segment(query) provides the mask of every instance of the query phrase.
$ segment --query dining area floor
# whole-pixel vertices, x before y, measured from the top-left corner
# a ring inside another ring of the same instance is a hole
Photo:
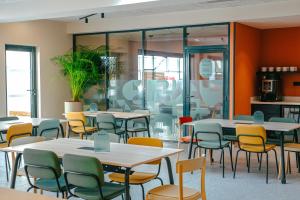
[[[258,164],[256,156],[252,156],[250,173],[247,172],[245,153],[240,154],[238,162],[236,178],[233,180],[233,172],[231,171],[229,155],[225,155],[225,178],[222,178],[221,165],[219,164],[220,152],[216,151],[212,154],[215,161],[211,164],[207,158],[206,177],[206,192],[208,200],[227,200],[238,199],[251,200],[255,199],[274,200],[298,200],[300,193],[300,173],[297,173],[296,163],[294,154],[291,157],[291,167],[292,171],[291,174],[287,174],[287,184],[282,184],[277,178],[275,160],[271,154],[270,156],[269,171],[269,184],[265,184],[265,178],[266,166],[263,158],[263,162],[261,171],[258,170]],[[195,172],[192,174],[187,172],[184,177],[184,184],[189,187],[199,189],[200,187],[200,181],[199,172]],[[9,183],[6,181],[4,159],[4,153],[0,153],[0,157],[3,162],[0,162],[0,187],[9,187]],[[29,186],[25,177],[17,177],[16,186],[16,190],[26,191]],[[140,200],[142,195],[140,186],[130,186],[130,192],[132,200]],[[163,160],[160,176],[164,181],[165,185],[169,182],[166,163]],[[177,157],[172,155],[171,159],[175,183],[178,183],[178,180],[175,169]],[[159,185],[159,181],[151,181],[145,185],[145,191],[147,191],[154,187]],[[187,159],[188,145],[181,145],[186,150],[180,155],[180,159]],[[147,166],[142,166],[134,169],[137,171],[141,170],[146,171],[152,171],[151,167]],[[167,147],[176,148],[177,143],[171,142],[165,142],[163,146]],[[53,193],[43,192],[44,195],[55,196]],[[237,148],[233,148],[233,155],[235,155]],[[73,200],[77,198],[69,198]],[[120,197],[115,199],[122,199]]]

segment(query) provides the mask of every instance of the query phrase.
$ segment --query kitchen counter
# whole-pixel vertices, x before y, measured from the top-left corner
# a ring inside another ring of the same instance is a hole
[[[257,100],[257,98],[256,97],[252,97],[251,100],[251,104],[256,104],[273,105],[291,105],[300,106],[300,97],[283,97],[283,101],[268,102]]]

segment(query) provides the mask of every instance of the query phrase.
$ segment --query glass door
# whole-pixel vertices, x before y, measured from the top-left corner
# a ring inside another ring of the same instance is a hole
[[[184,115],[191,116],[194,120],[198,120],[208,118],[228,118],[228,90],[229,86],[228,77],[229,76],[228,69],[228,63],[226,51],[226,48],[218,47],[202,47],[194,48],[186,48],[186,70],[187,70],[185,83],[186,85],[186,93]]]
[[[26,116],[37,117],[37,104],[36,75],[36,63],[35,48],[33,47],[12,45],[6,45],[6,88],[7,96],[6,100],[7,104],[7,116]]]

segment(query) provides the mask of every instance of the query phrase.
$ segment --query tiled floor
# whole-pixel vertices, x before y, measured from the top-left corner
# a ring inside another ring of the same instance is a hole
[[[265,174],[266,170],[265,166],[265,162],[263,162],[262,170],[258,172],[258,165],[256,156],[252,156],[251,165],[251,173],[247,173],[244,154],[240,157],[238,166],[236,179],[231,178],[233,174],[230,167],[229,156],[228,151],[225,155],[226,167],[225,178],[222,178],[222,172],[219,163],[217,162],[220,158],[219,153],[215,152],[214,155],[216,162],[212,164],[208,163],[207,167],[206,182],[206,191],[208,200],[232,200],[236,199],[251,200],[257,199],[258,200],[299,200],[300,192],[300,174],[296,173],[295,158],[296,157],[292,156],[292,174],[288,174],[286,185],[282,185],[276,177],[276,171],[274,158],[273,154],[270,154],[269,177],[269,184],[265,184]],[[200,188],[199,172],[193,174],[187,173],[184,180],[187,186],[195,188]],[[4,156],[1,152],[0,157],[0,187],[8,187],[9,185],[6,181],[4,163]],[[131,195],[133,200],[142,200],[140,186],[131,186]],[[17,177],[16,188],[18,190],[25,190],[28,186],[26,179],[23,177]],[[166,183],[168,183],[168,177],[165,163],[163,161],[161,176]],[[148,190],[159,185],[159,181],[153,181],[153,182],[145,184],[145,189]],[[176,184],[177,182],[177,178],[174,170],[176,158],[175,156],[171,158],[172,162],[173,170]],[[176,147],[176,143],[165,143],[165,146],[172,147]],[[149,167],[143,166],[138,170],[150,170]],[[184,156],[183,154],[180,158],[186,158],[187,149]],[[44,195],[55,195],[45,192]]]

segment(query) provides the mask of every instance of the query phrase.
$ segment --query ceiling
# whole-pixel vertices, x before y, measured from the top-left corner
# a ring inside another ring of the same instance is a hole
[[[288,12],[296,8],[292,5],[298,5],[300,0],[83,0],[0,0],[0,23],[26,21],[31,20],[48,19],[73,23],[78,23],[80,18],[94,13],[97,14],[89,18],[89,22],[100,23],[97,25],[105,25],[115,23],[122,22],[126,19],[133,19],[137,17],[147,20],[155,16],[165,16],[163,15],[176,16],[178,12],[178,24],[184,13],[188,14],[193,12],[194,16],[201,16],[197,19],[191,19],[191,25],[196,21],[202,23],[201,19],[206,17],[208,12],[215,13],[215,21],[222,19],[225,21],[238,21],[254,27],[263,29],[274,28],[300,26],[300,10]],[[266,7],[270,10],[261,11],[257,11],[257,7]],[[101,13],[104,13],[106,22],[102,24]],[[272,11],[272,8],[277,5],[280,11]],[[242,13],[244,8],[248,11],[248,15]],[[223,11],[231,10],[230,14]],[[213,14],[210,18],[211,20],[214,16]],[[161,20],[166,20],[164,19],[160,17]],[[84,20],[81,21],[84,25]]]
[[[138,16],[172,12],[208,9],[224,8],[231,7],[252,5],[263,4],[271,2],[287,1],[285,0],[100,0],[52,0],[0,0],[0,22],[10,22],[31,20],[44,19],[52,19],[70,22],[77,21],[81,17],[94,13],[104,13],[106,18],[118,18],[134,16]],[[100,15],[97,15],[90,18],[91,21],[100,19]]]

